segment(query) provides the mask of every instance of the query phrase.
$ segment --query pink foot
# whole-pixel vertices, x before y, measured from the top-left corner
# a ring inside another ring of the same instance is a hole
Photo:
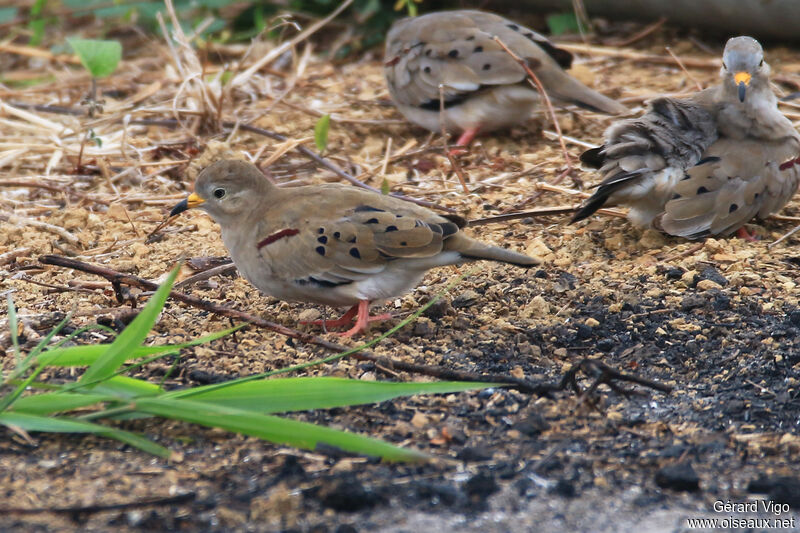
[[[334,320],[326,320],[300,321],[300,324],[321,326],[333,328],[340,328],[348,326],[352,323],[354,317],[358,311],[359,305],[354,305],[338,319]]]
[[[753,234],[752,234],[743,226],[737,230],[736,235],[740,238],[747,241],[752,242],[757,242],[758,238]]]
[[[466,148],[472,141],[475,137],[479,131],[478,127],[465,129],[456,142],[456,146],[450,149],[449,155],[454,156],[463,154],[469,152]]]
[[[369,302],[366,300],[361,300],[358,305],[353,307],[358,309],[358,315],[354,326],[348,331],[337,334],[343,337],[351,337],[359,333],[368,331],[369,323],[391,319],[392,315],[388,313],[374,316],[369,316]]]

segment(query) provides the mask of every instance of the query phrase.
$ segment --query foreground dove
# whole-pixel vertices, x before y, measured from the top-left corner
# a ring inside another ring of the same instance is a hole
[[[195,207],[205,210],[221,227],[223,241],[242,275],[264,293],[280,299],[352,307],[340,320],[325,322],[329,326],[340,327],[350,324],[355,316],[355,325],[343,335],[350,336],[366,329],[370,321],[388,318],[368,316],[370,303],[395,297],[412,289],[430,268],[486,259],[527,267],[539,264],[539,260],[505,249],[480,243],[459,230],[466,224],[460,217],[441,215],[408,202],[355,187],[336,184],[282,188],[275,186],[253,165],[239,160],[223,160],[210,165],[197,176],[194,193],[173,208],[171,216]]]
[[[385,74],[391,96],[401,113],[411,122],[434,132],[446,131],[461,134],[456,144],[466,146],[479,131],[491,131],[522,123],[530,118],[541,100],[538,92],[528,84],[526,70],[494,40],[495,35],[524,60],[541,82],[549,97],[557,102],[573,104],[608,114],[619,114],[628,111],[624,106],[587,87],[562,70],[571,66],[572,54],[557,48],[542,35],[497,15],[480,11],[464,10],[433,13],[396,22],[390,30],[386,39]],[[440,84],[443,92],[444,109],[440,112]]]
[[[742,237],[751,238],[742,226],[753,217],[762,219],[779,210],[792,198],[800,180],[800,136],[789,121],[777,108],[777,100],[769,85],[769,65],[764,61],[761,45],[750,37],[741,36],[729,39],[724,50],[720,84],[683,99],[658,98],[650,102],[649,112],[638,118],[625,120],[612,125],[606,133],[604,146],[584,152],[581,160],[599,169],[604,178],[597,190],[574,216],[573,221],[584,219],[604,205],[621,204],[630,206],[629,219],[638,226],[654,226],[669,234],[693,239],[711,235],[728,235],[738,230]]]

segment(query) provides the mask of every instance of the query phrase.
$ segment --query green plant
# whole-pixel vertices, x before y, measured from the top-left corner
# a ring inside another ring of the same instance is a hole
[[[68,316],[23,357],[17,335],[18,319],[9,295],[8,320],[16,366],[2,380],[1,387],[11,389],[0,397],[0,424],[25,431],[60,433],[90,433],[118,440],[152,454],[167,458],[172,455],[169,449],[141,435],[99,422],[152,416],[179,420],[253,436],[281,444],[313,449],[322,444],[349,452],[379,457],[393,461],[418,460],[427,457],[421,452],[397,447],[377,439],[275,416],[276,413],[347,406],[384,401],[401,396],[425,393],[447,393],[479,389],[493,384],[450,382],[410,383],[373,382],[325,377],[266,379],[272,376],[340,358],[363,347],[312,362],[263,374],[211,385],[168,391],[158,384],[124,375],[158,358],[176,354],[183,348],[212,341],[236,331],[239,327],[224,330],[184,344],[148,346],[142,344],[162,310],[178,271],[176,267],[135,318],[109,345],[62,346],[84,330],[78,330],[52,347],[47,346],[69,320]],[[37,381],[47,367],[78,367],[89,366],[76,381],[60,384]],[[425,307],[370,343],[377,342],[406,324],[423,311]]]
[[[318,119],[314,129],[314,136],[315,144],[321,154],[325,152],[328,142],[328,136],[330,125],[330,115],[326,114]]]
[[[105,77],[113,73],[116,69],[121,58],[122,50],[122,46],[118,41],[110,40],[80,39],[76,38],[67,38],[69,44],[78,56],[82,64],[89,72],[94,79]]]

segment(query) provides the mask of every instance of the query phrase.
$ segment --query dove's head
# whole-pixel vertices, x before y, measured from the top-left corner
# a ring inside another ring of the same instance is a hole
[[[242,217],[259,211],[258,207],[263,198],[268,197],[274,187],[255,165],[239,160],[223,160],[212,164],[200,172],[195,183],[195,191],[171,210],[171,217],[191,208],[199,208],[205,211],[224,227],[228,223],[235,223]]]
[[[768,86],[769,66],[764,60],[762,47],[757,40],[747,36],[740,36],[729,39],[725,47],[721,72],[724,83],[737,92],[739,101],[744,102],[748,89],[752,86],[757,87]]]

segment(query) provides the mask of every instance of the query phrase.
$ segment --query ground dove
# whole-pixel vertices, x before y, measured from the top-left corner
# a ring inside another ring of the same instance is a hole
[[[406,201],[351,186],[335,184],[282,188],[275,186],[253,165],[239,160],[223,160],[209,166],[198,175],[193,194],[172,209],[172,216],[194,207],[205,210],[221,227],[223,241],[242,275],[264,293],[283,300],[352,307],[340,320],[325,322],[327,326],[340,327],[351,324],[355,316],[355,326],[344,334],[349,336],[366,329],[370,320],[387,318],[369,316],[370,303],[395,297],[412,289],[430,268],[486,259],[527,267],[539,264],[539,260],[505,249],[480,243],[461,232],[466,222],[458,216],[441,215]]]
[[[562,70],[571,66],[572,54],[556,47],[543,36],[498,15],[479,11],[464,10],[439,12],[401,20],[394,24],[386,38],[385,73],[391,96],[401,113],[411,122],[434,132],[442,132],[442,125],[448,132],[461,134],[457,144],[466,146],[478,132],[500,129],[523,123],[532,116],[540,101],[539,93],[526,81],[526,70],[493,39],[495,35],[524,60],[539,79],[552,101],[572,104],[608,114],[619,114],[628,111],[624,106],[587,87]],[[442,86],[444,111],[440,111],[440,85]]]
[[[800,180],[800,136],[786,117],[778,110],[776,98],[769,85],[769,65],[764,62],[762,48],[756,40],[743,36],[730,39],[725,47],[720,84],[683,99],[658,98],[650,102],[649,111],[639,118],[623,120],[611,126],[606,133],[604,146],[585,152],[581,158],[584,163],[599,169],[604,178],[593,195],[575,215],[573,221],[584,219],[604,205],[624,204],[630,206],[629,219],[638,226],[654,226],[670,234],[690,238],[699,238],[710,235],[727,235],[739,230],[742,237],[749,237],[742,226],[753,217],[764,218],[782,208],[792,197]]]

